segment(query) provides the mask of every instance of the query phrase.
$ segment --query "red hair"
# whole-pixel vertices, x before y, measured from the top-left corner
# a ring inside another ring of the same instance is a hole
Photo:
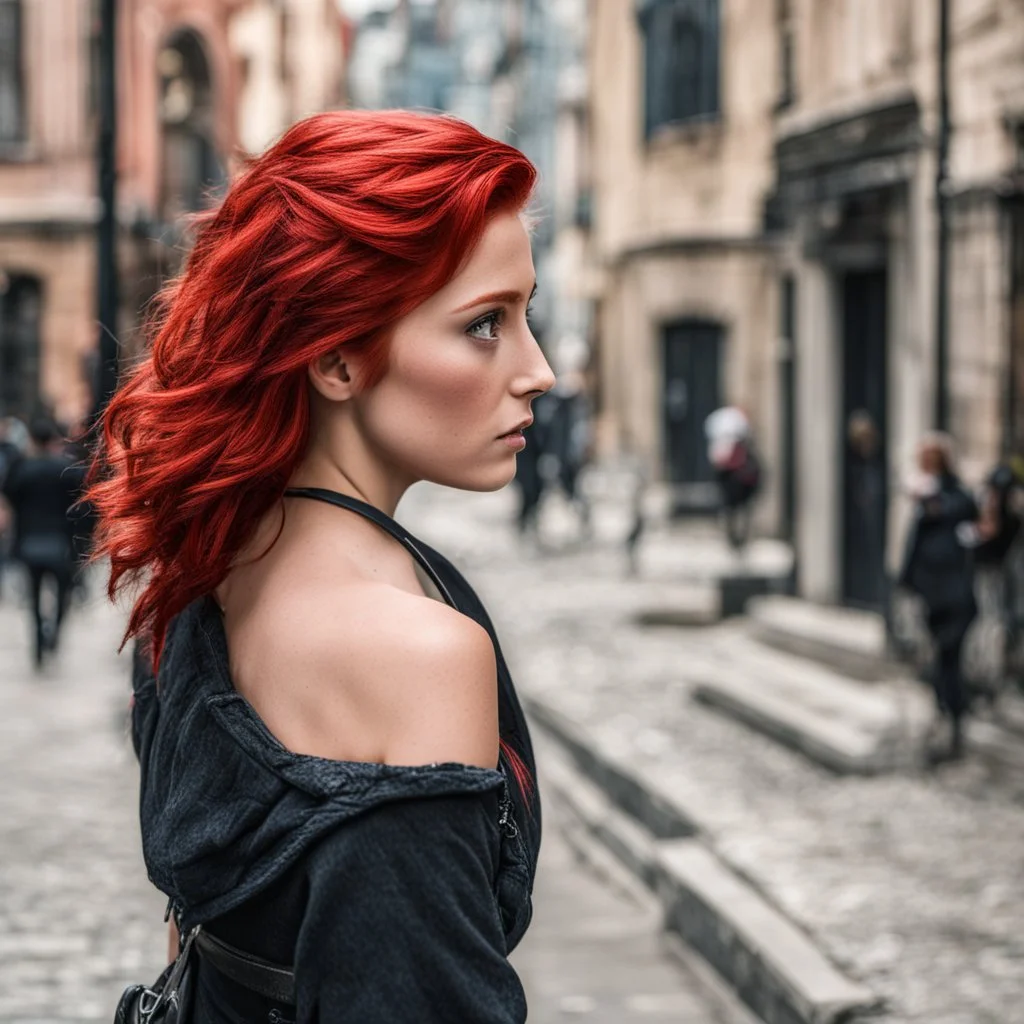
[[[341,111],[315,115],[296,124],[234,182],[219,209],[204,216],[182,275],[158,296],[149,326],[150,350],[115,394],[105,412],[87,498],[99,513],[95,556],[110,558],[110,599],[131,584],[140,585],[124,638],[148,636],[154,665],[158,665],[168,625],[176,614],[220,583],[261,519],[280,498],[307,445],[310,418],[306,371],[310,363],[342,346],[366,353],[368,369],[359,384],[369,388],[386,372],[390,327],[452,279],[495,212],[524,209],[533,188],[536,170],[522,153],[453,117],[402,112]]]

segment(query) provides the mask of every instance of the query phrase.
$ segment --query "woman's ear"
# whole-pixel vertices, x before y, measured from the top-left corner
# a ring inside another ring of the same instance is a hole
[[[309,366],[308,371],[309,379],[316,391],[329,400],[336,401],[344,401],[352,397],[354,393],[353,374],[339,349],[315,359]]]

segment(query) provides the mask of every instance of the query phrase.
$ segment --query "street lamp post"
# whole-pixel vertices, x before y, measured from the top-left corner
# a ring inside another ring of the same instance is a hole
[[[117,173],[116,160],[117,114],[116,79],[116,20],[117,0],[99,0],[98,107],[99,134],[97,154],[98,184],[101,209],[97,233],[97,274],[98,366],[94,397],[94,407],[97,417],[102,412],[117,386],[118,367],[117,315],[119,300],[116,245],[117,241],[116,196]]]
[[[937,226],[936,305],[935,400],[934,422],[936,429],[946,431],[950,426],[949,361],[949,294],[950,232],[948,190],[950,138],[951,128],[949,88],[949,54],[950,0],[939,0],[938,77],[938,115],[935,195]]]

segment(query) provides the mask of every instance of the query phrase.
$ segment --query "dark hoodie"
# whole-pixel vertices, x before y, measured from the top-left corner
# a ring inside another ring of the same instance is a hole
[[[283,1008],[220,985],[200,985],[198,1022],[283,1020],[345,1024],[456,1022],[463,1024],[520,1024],[527,1016],[522,986],[506,957],[527,929],[540,835],[540,809],[535,789],[524,796],[508,772],[455,764],[409,767],[329,760],[288,752],[231,683],[225,632],[214,600],[195,601],[171,625],[157,683],[143,668],[136,671],[133,731],[141,766],[141,823],[144,855],[150,878],[173,902],[183,931],[201,923],[253,954],[295,965],[297,1007]],[[534,779],[535,769],[526,723],[491,623],[473,591],[451,564],[389,520],[385,527],[407,546],[455,606],[485,627],[494,640],[498,666],[500,735],[520,754]],[[244,942],[229,927],[240,916],[250,930]]]

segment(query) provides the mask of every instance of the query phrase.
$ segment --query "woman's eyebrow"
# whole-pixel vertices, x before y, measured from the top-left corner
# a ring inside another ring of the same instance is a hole
[[[459,313],[481,305],[497,302],[514,303],[522,301],[523,294],[516,290],[504,290],[485,294],[457,308],[454,312]],[[537,285],[535,281],[529,299],[533,298],[537,290]]]

